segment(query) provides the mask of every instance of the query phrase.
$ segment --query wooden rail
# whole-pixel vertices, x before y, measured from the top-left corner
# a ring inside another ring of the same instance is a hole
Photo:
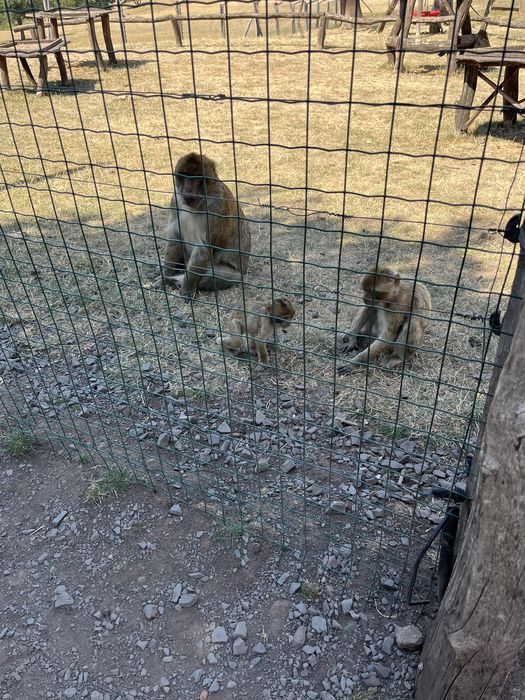
[[[361,26],[373,26],[380,23],[391,23],[396,21],[396,17],[390,15],[363,17],[354,17],[337,13],[300,11],[270,11],[263,14],[252,11],[242,11],[227,13],[223,9],[223,12],[185,17],[179,14],[169,14],[156,17],[124,16],[111,18],[110,22],[117,24],[147,24],[171,21],[174,31],[177,46],[182,46],[182,22],[191,21],[221,21],[221,34],[225,35],[224,29],[225,23],[230,20],[238,20],[245,19],[257,22],[264,20],[275,20],[278,31],[280,34],[280,19],[291,19],[293,23],[301,19],[316,22],[318,31],[318,45],[320,49],[324,48],[327,26],[329,21]],[[422,18],[413,20],[426,23],[436,21],[451,21],[447,16],[440,18]]]

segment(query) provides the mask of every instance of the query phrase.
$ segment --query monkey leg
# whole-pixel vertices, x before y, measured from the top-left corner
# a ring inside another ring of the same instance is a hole
[[[370,336],[371,334],[375,316],[373,308],[364,306],[357,314],[349,331],[343,335],[342,342],[340,349],[340,353],[349,353],[357,347],[358,337],[366,330]]]
[[[392,341],[385,339],[377,339],[367,348],[354,357],[349,364],[343,366],[338,369],[338,373],[342,375],[351,373],[353,371],[363,364],[374,361],[379,355],[390,347]]]
[[[166,248],[164,259],[163,271],[165,276],[168,277],[180,272],[185,269],[184,253],[182,243],[180,240],[174,240],[169,242]]]
[[[405,321],[394,345],[392,345],[392,353],[385,359],[384,366],[391,369],[402,365],[404,361],[414,354],[422,336],[422,326],[421,319],[413,317],[412,319]]]
[[[242,279],[241,273],[228,265],[220,264],[215,264],[213,268],[209,268],[201,273],[197,285],[197,289],[205,291],[215,291],[228,288],[240,283]]]
[[[255,346],[257,353],[258,361],[264,364],[268,363],[269,358],[267,349],[266,342],[262,341],[255,341]]]

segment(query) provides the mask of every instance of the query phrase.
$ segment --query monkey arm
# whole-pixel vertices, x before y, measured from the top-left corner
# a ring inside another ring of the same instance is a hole
[[[353,358],[350,363],[339,368],[338,371],[340,375],[348,374],[355,370],[360,365],[374,360],[384,351],[389,348],[394,339],[388,335],[387,337],[379,338],[375,340],[372,344]]]
[[[374,309],[365,305],[364,307],[359,310],[355,317],[352,325],[349,331],[343,336],[342,343],[340,347],[340,352],[345,353],[352,351],[356,348],[358,336],[368,327],[369,333],[370,333],[373,325],[374,315]]]
[[[211,265],[211,256],[210,249],[205,244],[194,248],[188,261],[185,273],[181,275],[181,296],[189,298],[193,297],[203,276],[209,274]]]

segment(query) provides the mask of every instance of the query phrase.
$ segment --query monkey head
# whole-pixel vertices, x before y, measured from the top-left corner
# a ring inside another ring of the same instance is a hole
[[[197,210],[205,208],[207,192],[212,192],[215,188],[215,183],[218,179],[215,162],[206,156],[193,152],[180,158],[177,164],[174,172],[176,184],[176,190],[181,196],[185,205],[194,210]]]
[[[364,276],[361,283],[363,291],[363,301],[366,306],[380,306],[382,301],[386,301],[395,298],[400,282],[400,277],[397,271],[389,267],[379,265],[368,271]]]
[[[290,326],[296,312],[294,305],[287,297],[282,297],[274,300],[273,305],[271,303],[266,306],[265,309],[275,325],[284,329]]]

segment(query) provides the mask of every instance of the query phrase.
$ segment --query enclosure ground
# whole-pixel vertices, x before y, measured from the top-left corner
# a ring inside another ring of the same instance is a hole
[[[387,699],[408,698],[418,657],[398,651],[392,643],[393,622],[380,616],[356,597],[340,576],[326,576],[323,583],[312,566],[312,575],[319,583],[319,596],[313,584],[310,601],[300,591],[290,595],[290,584],[306,574],[295,557],[249,538],[234,540],[205,515],[182,507],[182,516],[169,514],[171,504],[165,497],[135,486],[117,499],[107,499],[100,506],[85,503],[92,468],[40,447],[29,459],[1,458],[1,554],[3,575],[0,580],[1,619],[0,644],[1,687],[4,699],[82,697],[120,699],[170,696],[183,700],[204,697],[203,688],[216,698],[296,698],[365,697],[368,683]],[[233,630],[239,621],[247,623],[246,654],[233,656]],[[194,591],[198,598],[194,606],[179,610],[174,602],[178,583]],[[211,642],[214,626],[225,628],[228,640],[225,644]],[[342,613],[341,600],[353,597],[352,615]],[[312,624],[323,625],[315,616],[327,622],[327,633],[312,632]],[[304,624],[307,639],[290,640]],[[305,645],[316,647],[308,663]],[[52,520],[67,511],[59,525]]]

